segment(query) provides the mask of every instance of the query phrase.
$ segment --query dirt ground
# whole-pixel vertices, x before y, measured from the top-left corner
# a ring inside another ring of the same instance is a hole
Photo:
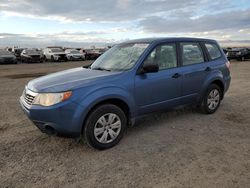
[[[215,187],[250,187],[250,61],[231,63],[232,84],[218,111],[212,115],[204,115],[191,108],[179,109],[150,115],[138,121],[135,126],[128,129],[121,142],[114,148],[100,152],[89,148],[84,144],[69,138],[52,137],[42,133],[29,121],[20,108],[18,101],[26,83],[35,77],[65,69],[81,66],[87,63],[79,62],[35,64],[1,65],[0,72],[0,187],[109,187]]]

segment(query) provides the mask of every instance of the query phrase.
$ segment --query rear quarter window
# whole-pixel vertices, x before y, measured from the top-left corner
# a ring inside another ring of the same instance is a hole
[[[182,61],[184,66],[186,65],[190,65],[204,62],[204,58],[202,50],[199,44],[200,43],[186,42],[184,43],[180,43],[181,48],[182,52]]]
[[[209,54],[210,58],[213,60],[221,57],[221,53],[219,48],[216,44],[206,43],[205,45]]]

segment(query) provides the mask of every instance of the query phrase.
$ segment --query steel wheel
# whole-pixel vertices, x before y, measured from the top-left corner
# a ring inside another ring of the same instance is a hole
[[[220,92],[216,89],[212,89],[214,90],[211,90],[208,96],[207,103],[208,108],[211,110],[215,110],[219,104],[220,102]]]
[[[127,125],[127,118],[123,110],[117,106],[112,104],[102,104],[93,109],[90,113],[88,117],[84,126],[83,135],[84,133],[84,138],[87,144],[92,147],[101,150],[110,148],[114,146],[119,143],[123,136]]]
[[[118,115],[117,115],[113,113],[109,113],[105,114],[98,119],[94,127],[94,135],[97,141],[103,144],[109,143],[114,141],[117,137],[119,134],[121,130],[121,121]]]

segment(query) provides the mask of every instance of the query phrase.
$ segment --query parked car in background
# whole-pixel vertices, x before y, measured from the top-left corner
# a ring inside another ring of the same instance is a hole
[[[21,60],[21,55],[22,51],[26,49],[27,48],[12,48],[12,52],[16,57],[16,58],[18,61]]]
[[[56,61],[67,61],[67,57],[64,51],[62,50],[64,49],[58,48],[45,48],[43,51],[43,56],[45,61],[48,61],[49,60],[53,62]]]
[[[102,54],[106,52],[109,48],[100,48],[99,51],[100,54]]]
[[[66,50],[65,51],[66,55],[68,60],[72,60],[70,61],[75,60],[85,60],[85,54],[81,53],[79,53],[81,52],[75,49],[68,49]]]
[[[12,48],[8,47],[5,49],[10,52],[12,52]]]
[[[17,63],[16,56],[10,52],[6,50],[0,49],[0,64],[6,64],[8,63],[15,64]]]
[[[250,49],[246,48],[233,48],[230,50],[228,50],[227,55],[226,53],[228,60],[235,59],[242,61],[244,61],[246,59],[250,59]]]
[[[39,63],[43,62],[43,55],[42,51],[41,51],[37,49],[26,49],[22,51],[20,60],[22,61],[20,62],[33,63]]]
[[[222,48],[223,51],[226,55],[228,51],[226,48]]]
[[[49,49],[54,48],[58,48],[63,50],[65,49],[61,46],[48,46],[45,48],[51,48]]]
[[[94,60],[98,58],[102,53],[98,50],[96,49],[86,49],[84,50],[85,54],[85,59],[88,60]]]
[[[133,123],[135,119],[148,113],[171,108],[180,105],[198,105],[204,113],[209,114],[216,112],[225,94],[229,87],[231,78],[229,68],[230,64],[222,50],[216,41],[206,39],[184,38],[160,38],[158,39],[140,39],[126,42],[116,45],[105,53],[93,63],[90,67],[86,68],[81,67],[51,74],[31,81],[26,85],[20,100],[21,107],[26,114],[40,130],[46,133],[79,137],[82,135],[88,145],[98,149],[107,149],[117,144],[121,139],[128,124]]]

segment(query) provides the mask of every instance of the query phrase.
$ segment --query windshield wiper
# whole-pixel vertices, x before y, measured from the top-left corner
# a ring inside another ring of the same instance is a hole
[[[100,67],[95,67],[97,68],[93,68],[92,70],[96,70],[105,71],[110,71],[112,70]]]

